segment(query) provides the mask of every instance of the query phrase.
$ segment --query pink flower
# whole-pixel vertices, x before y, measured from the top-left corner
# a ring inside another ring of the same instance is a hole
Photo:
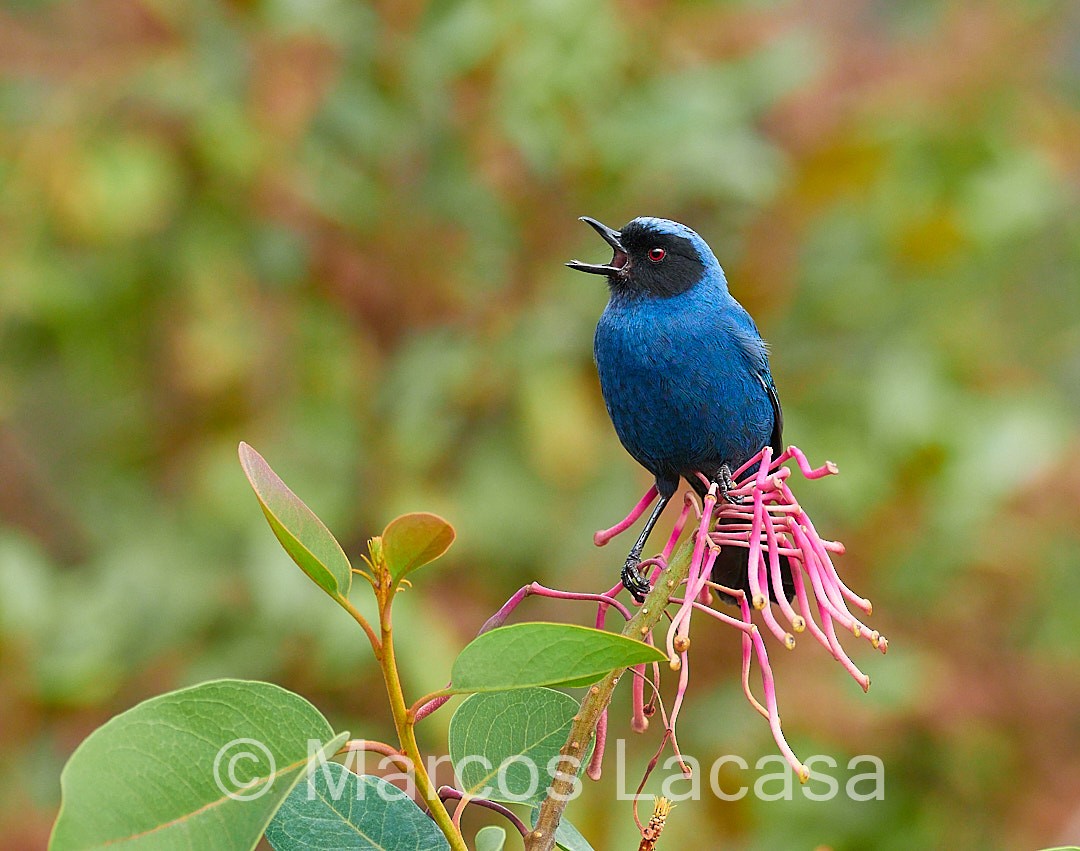
[[[717,498],[717,485],[712,483],[699,510],[693,496],[688,494],[671,536],[660,555],[641,564],[643,570],[651,569],[652,583],[659,582],[692,510],[699,514],[689,572],[683,588],[672,588],[668,599],[678,606],[664,638],[671,669],[679,671],[679,685],[669,714],[660,709],[665,726],[664,746],[670,738],[675,754],[679,753],[675,727],[688,685],[691,616],[696,610],[740,630],[742,645],[742,684],[748,701],[766,718],[779,749],[803,783],[810,774],[788,745],[781,729],[772,672],[765,643],[752,615],[756,610],[765,626],[787,650],[795,648],[797,634],[807,632],[867,690],[871,681],[853,662],[838,640],[837,627],[865,640],[885,654],[888,640],[865,625],[851,609],[870,616],[871,603],[850,590],[840,579],[831,556],[845,552],[842,544],[822,539],[788,486],[792,460],[806,479],[815,479],[838,472],[832,463],[813,469],[802,452],[793,445],[774,459],[768,446],[734,472],[735,487],[727,493],[734,502]],[[732,547],[746,550],[749,592],[712,583],[711,568],[721,550]],[[652,487],[624,520],[612,528],[595,533],[594,541],[601,546],[634,523],[656,498]],[[645,670],[635,670],[633,728],[644,729],[648,713],[644,703]],[[734,617],[714,608],[712,591],[719,591],[738,601],[740,617]],[[764,705],[754,696],[750,683],[751,664],[756,656],[760,668]],[[788,558],[794,590],[794,606],[785,592],[780,557]],[[601,756],[594,755],[589,775],[598,776]],[[620,590],[618,586],[602,596],[610,599]],[[657,671],[650,681],[655,695]]]

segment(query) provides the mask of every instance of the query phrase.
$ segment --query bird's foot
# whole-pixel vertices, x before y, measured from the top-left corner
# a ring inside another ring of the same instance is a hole
[[[727,503],[735,505],[740,505],[744,503],[745,497],[734,496],[729,493],[737,487],[732,475],[730,468],[727,464],[723,464],[717,473],[716,477],[716,481],[719,486],[720,495]]]
[[[629,555],[621,572],[621,580],[623,585],[630,593],[633,598],[639,603],[643,602],[647,593],[651,590],[651,583],[639,572],[640,557]]]

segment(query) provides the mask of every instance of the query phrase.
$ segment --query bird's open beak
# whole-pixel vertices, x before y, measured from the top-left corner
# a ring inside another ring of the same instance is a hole
[[[589,264],[574,260],[565,264],[570,268],[584,272],[605,275],[616,275],[622,273],[628,262],[628,256],[620,242],[621,234],[592,218],[585,216],[579,218],[598,232],[601,236],[614,250],[613,258],[609,264]]]

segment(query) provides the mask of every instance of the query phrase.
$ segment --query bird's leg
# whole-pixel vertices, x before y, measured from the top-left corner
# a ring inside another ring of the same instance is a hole
[[[660,498],[653,510],[635,544],[629,553],[621,573],[621,580],[623,585],[637,602],[642,602],[651,587],[647,578],[642,576],[638,570],[643,549],[659,517],[671,498],[671,494],[665,495],[661,494]]]

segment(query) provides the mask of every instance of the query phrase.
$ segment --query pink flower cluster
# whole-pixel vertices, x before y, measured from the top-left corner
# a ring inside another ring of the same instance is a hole
[[[740,631],[742,643],[742,687],[749,702],[766,719],[779,749],[803,783],[810,774],[787,743],[781,727],[773,676],[764,639],[752,616],[756,610],[767,629],[790,651],[796,645],[795,635],[807,632],[867,690],[870,679],[855,665],[838,640],[837,627],[867,641],[884,655],[888,645],[886,638],[863,624],[848,605],[869,616],[872,604],[849,589],[840,578],[830,556],[845,552],[842,544],[821,538],[788,484],[792,460],[805,478],[816,479],[838,472],[831,462],[813,469],[802,452],[792,445],[774,459],[768,446],[733,473],[734,486],[720,499],[717,484],[700,477],[708,489],[700,506],[694,494],[688,492],[669,538],[659,556],[641,562],[640,569],[649,572],[651,584],[666,583],[668,604],[677,606],[663,639],[670,667],[679,673],[678,689],[669,711],[660,699],[660,664],[642,665],[632,669],[632,729],[644,733],[658,707],[664,727],[664,736],[641,781],[640,792],[668,742],[681,760],[675,728],[688,686],[691,615],[697,610]],[[532,595],[598,603],[595,626],[603,630],[608,609],[613,607],[626,621],[632,618],[631,610],[616,598],[623,588],[620,583],[603,593],[572,592],[549,588],[534,582],[518,590],[481,628],[482,633],[503,624],[524,598]],[[747,550],[749,600],[744,590],[718,585],[710,579],[714,563],[725,546]],[[697,520],[688,577],[680,583],[669,577],[669,562],[693,512]],[[638,520],[658,496],[655,486],[651,487],[623,521],[594,535],[594,544],[603,546]],[[586,772],[592,779],[600,778],[608,721],[608,710],[603,711],[596,729],[596,744]],[[738,601],[739,618],[718,610],[714,591]],[[760,668],[764,704],[755,697],[749,680],[754,657]],[[787,558],[794,595],[794,606],[785,593],[780,557]],[[446,702],[446,695],[428,701],[415,713],[417,721]],[[641,636],[646,642],[656,643],[652,631]],[[645,699],[646,685],[652,690],[650,700]],[[691,769],[683,762],[683,772],[689,777]]]
[[[652,582],[668,582],[670,602],[677,605],[664,639],[671,668],[679,672],[679,685],[669,713],[660,707],[665,733],[657,758],[669,739],[676,754],[680,753],[674,729],[688,684],[691,614],[698,610],[741,631],[742,638],[742,683],[747,699],[767,720],[780,751],[802,782],[810,773],[790,749],[782,732],[772,672],[764,640],[751,615],[757,610],[766,628],[789,650],[795,647],[795,634],[807,632],[848,671],[865,691],[870,680],[854,663],[839,642],[837,628],[864,639],[885,654],[888,640],[864,624],[849,607],[871,615],[871,603],[850,590],[838,576],[830,555],[845,551],[841,543],[822,539],[790,490],[791,460],[806,479],[814,479],[838,472],[832,463],[813,469],[801,451],[792,445],[774,459],[768,446],[732,474],[736,486],[728,491],[727,499],[718,498],[717,485],[702,479],[709,488],[700,508],[694,495],[688,494],[668,542],[659,556],[642,562],[640,569],[650,571]],[[742,590],[719,586],[711,581],[712,567],[722,547],[736,547],[747,550],[749,600]],[[669,561],[692,511],[698,520],[688,577],[681,588],[665,577]],[[653,665],[650,673],[642,666],[634,670],[632,727],[644,731],[656,701],[644,702],[645,683],[650,683],[654,696],[659,695],[659,665]],[[634,523],[650,506],[658,494],[653,486],[622,522],[593,536],[600,547]],[[601,601],[596,626],[602,626],[608,604],[626,610],[613,599],[622,586],[616,586],[603,595],[574,595],[578,600],[587,597]],[[737,599],[741,617],[733,617],[713,607],[713,590]],[[606,721],[603,717],[597,732],[597,745],[588,774],[599,777]],[[755,697],[750,685],[751,664],[755,655],[760,666],[764,705]],[[782,583],[781,556],[789,559],[795,604],[789,602]]]

